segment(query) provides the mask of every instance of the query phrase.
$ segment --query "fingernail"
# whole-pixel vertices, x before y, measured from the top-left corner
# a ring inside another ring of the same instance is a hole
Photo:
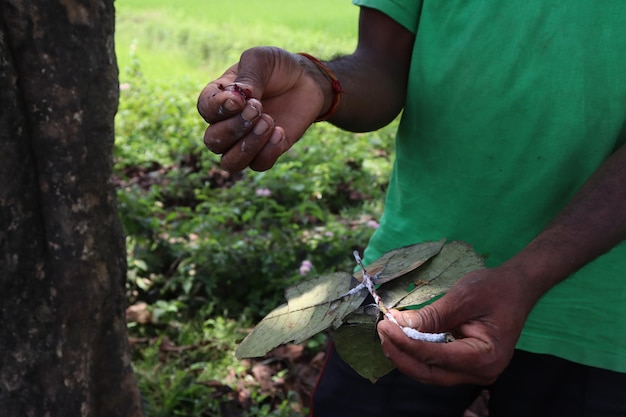
[[[252,121],[260,115],[259,111],[253,106],[251,105],[246,105],[242,112],[242,118],[248,121]]]
[[[235,101],[231,99],[227,99],[223,104],[223,107],[227,110],[232,112],[238,110],[239,106]]]
[[[262,119],[260,119],[256,124],[253,129],[254,134],[259,135],[261,135],[265,133],[269,129],[269,125],[266,120]]]
[[[406,313],[402,315],[402,317],[404,321],[404,326],[412,328],[419,329],[420,326],[422,321],[421,318],[417,312],[412,312],[410,313]]]
[[[270,143],[274,145],[275,145],[281,142],[283,138],[283,134],[277,129],[275,129],[270,138]]]
[[[381,345],[383,344],[385,340],[383,334],[380,332],[379,331],[379,336]]]

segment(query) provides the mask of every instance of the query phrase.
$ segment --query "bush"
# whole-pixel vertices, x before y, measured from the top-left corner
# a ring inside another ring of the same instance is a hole
[[[283,301],[283,288],[306,275],[353,268],[352,251],[364,247],[381,212],[391,158],[393,128],[367,135],[348,134],[323,123],[313,126],[304,138],[268,172],[231,175],[219,169],[219,158],[203,148],[202,139],[205,124],[197,114],[195,101],[203,82],[222,73],[247,46],[278,43],[291,50],[304,50],[323,58],[354,50],[357,7],[333,5],[333,14],[327,14],[328,4],[318,3],[303,17],[294,4],[286,8],[252,8],[244,1],[225,8],[220,3],[180,2],[123,2],[119,5],[116,36],[121,75],[121,102],[116,120],[115,183],[118,189],[119,211],[127,235],[128,265],[129,328],[133,355],[132,359],[148,416],[243,416],[250,417],[306,415],[311,379],[319,368],[315,359],[326,343],[322,334],[307,342],[298,359],[275,356],[254,361],[237,361],[233,355],[237,343],[256,320]],[[271,384],[261,384],[253,370],[262,365],[271,368]],[[143,77],[136,46],[140,45],[147,79]]]
[[[293,149],[283,156],[272,170],[260,173],[249,171],[233,175],[219,169],[219,157],[207,151],[201,142],[205,125],[195,110],[195,102],[200,86],[183,83],[176,85],[146,85],[139,71],[136,67],[127,83],[123,84],[120,107],[116,123],[117,132],[115,172],[121,218],[128,237],[129,275],[128,291],[131,302],[144,301],[153,306],[158,300],[170,304],[169,311],[181,315],[191,314],[202,306],[209,306],[219,313],[259,318],[281,302],[284,288],[307,274],[352,269],[351,252],[365,245],[380,214],[390,166],[392,139],[388,130],[366,135],[349,134],[326,124],[315,125]],[[299,269],[304,261],[309,261],[312,267]]]

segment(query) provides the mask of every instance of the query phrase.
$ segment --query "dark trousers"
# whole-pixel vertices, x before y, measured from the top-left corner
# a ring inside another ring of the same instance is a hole
[[[361,377],[339,358],[332,348],[314,394],[311,410],[311,417],[462,417],[465,410],[485,388],[489,390],[489,417],[626,417],[626,374],[585,366],[552,356],[535,354],[517,350],[509,366],[491,387],[467,386],[441,387],[421,384],[395,370],[373,384]]]

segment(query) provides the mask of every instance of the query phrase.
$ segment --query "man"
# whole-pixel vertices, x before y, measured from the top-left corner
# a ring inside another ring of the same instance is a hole
[[[400,324],[431,332],[452,331],[458,338],[452,343],[436,344],[411,340],[395,325],[384,319],[378,327],[383,349],[399,369],[373,384],[359,378],[332,352],[318,385],[311,414],[318,416],[459,416],[483,387],[491,389],[490,416],[626,416],[626,224],[626,3],[621,1],[582,1],[530,0],[526,2],[355,0],[361,6],[358,46],[353,54],[328,62],[274,48],[256,48],[243,52],[240,61],[202,91],[197,108],[209,125],[204,138],[207,148],[222,155],[222,167],[235,171],[247,168],[268,170],[315,120],[323,119],[350,131],[370,131],[386,125],[403,111],[396,141],[396,159],[382,219],[365,252],[365,264],[394,248],[416,242],[446,238],[466,241],[485,257],[488,268],[465,275],[443,298],[420,310],[394,313]]]

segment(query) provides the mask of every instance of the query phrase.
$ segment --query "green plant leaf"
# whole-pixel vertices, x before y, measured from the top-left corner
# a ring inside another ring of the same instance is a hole
[[[276,347],[291,342],[300,343],[331,326],[339,327],[342,323],[345,316],[356,309],[364,300],[368,291],[364,289],[352,295],[344,295],[352,288],[358,284],[354,278],[348,273],[332,273],[301,282],[287,289],[285,295],[288,302],[275,309],[266,316],[241,343],[236,351],[236,358],[261,357]]]
[[[394,369],[395,365],[383,354],[379,337],[375,327],[381,315],[376,305],[368,305],[361,307],[354,312],[345,317],[343,325],[335,330],[333,337],[336,349],[341,358],[363,377],[369,379],[373,384],[379,378]]]
[[[383,284],[403,275],[419,267],[441,251],[445,242],[445,238],[437,242],[427,242],[415,244],[399,248],[388,252],[373,262],[366,266],[367,273],[373,278],[377,274],[377,278],[374,283],[378,285]],[[354,275],[357,280],[362,281],[362,271],[358,270]]]

